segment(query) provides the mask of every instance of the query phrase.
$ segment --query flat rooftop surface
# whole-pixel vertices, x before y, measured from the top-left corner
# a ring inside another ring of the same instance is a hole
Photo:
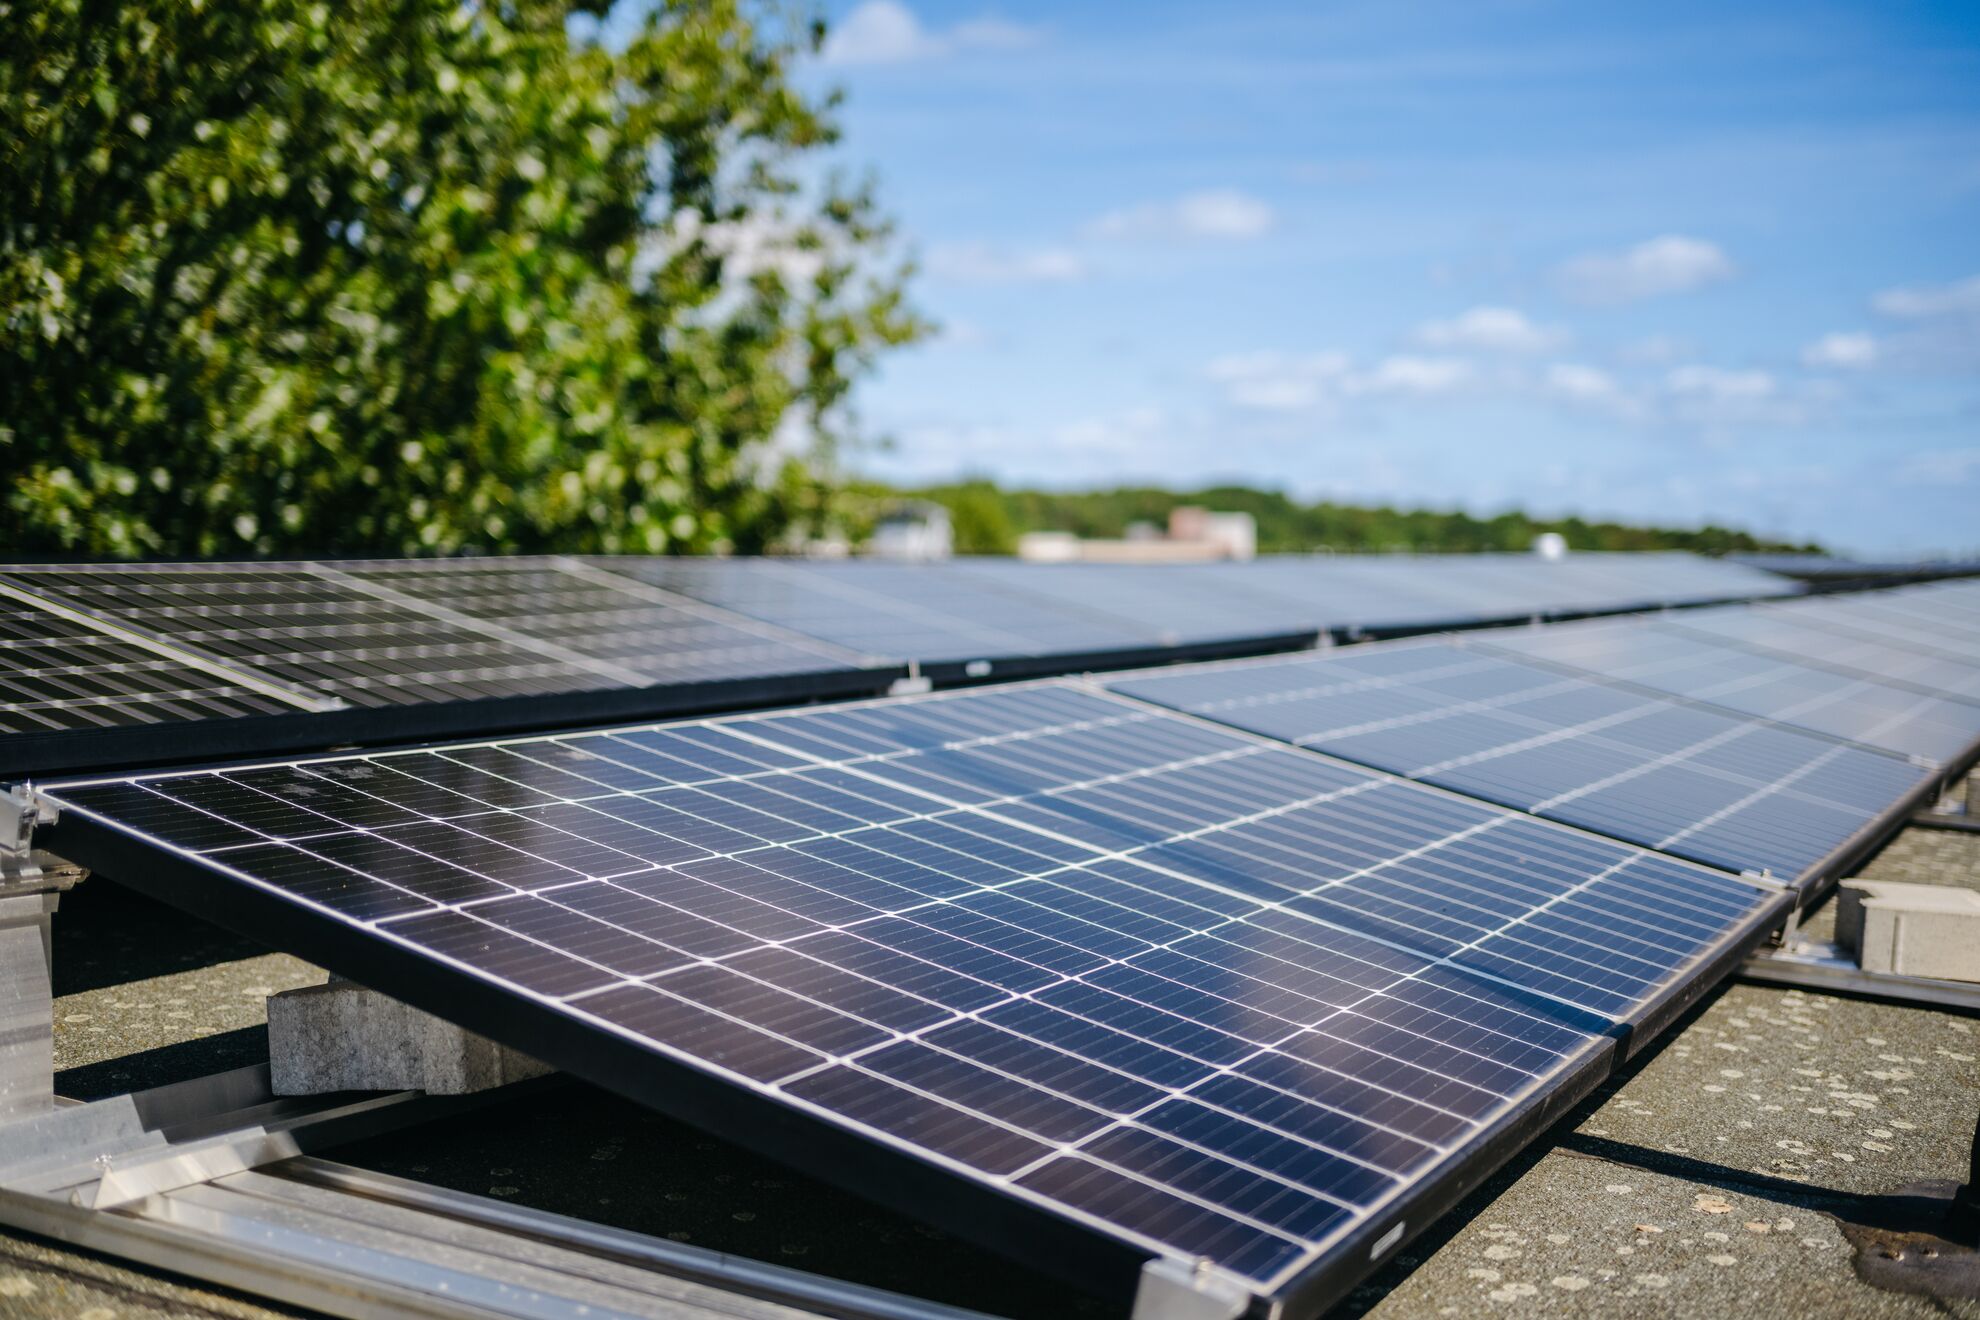
[[[1843,1225],[1887,1222],[1899,1191],[1914,1182],[1962,1180],[1980,1102],[1980,1021],[1945,1012],[1753,985],[1727,986],[1561,1125],[1482,1186],[1352,1296],[1339,1314],[1396,1320],[1432,1316],[1694,1316],[1747,1310],[1808,1316],[1980,1318],[1980,1298],[1943,1300],[1866,1283]],[[328,1153],[335,1160],[1005,1316],[1116,1317],[1123,1311],[612,1096],[572,1082],[547,1116],[541,1103],[501,1103],[444,1129],[414,1129]],[[93,878],[65,897],[55,925],[57,1091],[86,1100],[243,1066],[265,1058],[265,996],[324,979],[319,970]],[[44,1242],[0,1234],[0,1317],[267,1317],[297,1314]],[[1980,836],[1908,827],[1861,869],[1868,876],[1980,887]]]

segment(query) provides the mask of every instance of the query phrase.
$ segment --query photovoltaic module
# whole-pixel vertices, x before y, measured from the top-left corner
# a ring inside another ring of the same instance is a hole
[[[61,815],[45,842],[66,855],[645,1102],[1004,1246],[1088,1264],[1096,1286],[1127,1280],[1146,1257],[1209,1261],[1214,1276],[1303,1315],[1318,1309],[1451,1197],[1461,1172],[1500,1159],[1574,1101],[1782,919],[1782,890],[1065,682],[793,712],[46,786]]]

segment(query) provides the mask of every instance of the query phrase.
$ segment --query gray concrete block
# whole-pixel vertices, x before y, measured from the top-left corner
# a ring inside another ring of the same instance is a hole
[[[1837,942],[1855,951],[1860,965],[1866,971],[1953,980],[1980,982],[1980,892],[1946,886],[1856,879],[1844,882],[1838,893],[1836,913]]]
[[[333,980],[327,984],[284,991],[267,1000],[271,1083],[276,1095],[307,1095],[349,1090],[421,1090],[431,1094],[466,1094],[545,1074],[553,1070],[531,1057],[349,981]]]

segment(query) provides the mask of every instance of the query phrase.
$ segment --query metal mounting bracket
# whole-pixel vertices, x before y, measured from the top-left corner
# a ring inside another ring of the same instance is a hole
[[[1159,1256],[1143,1265],[1130,1320],[1235,1320],[1251,1306],[1252,1291],[1214,1269],[1208,1258],[1189,1262]]]
[[[24,854],[31,850],[33,831],[37,825],[55,823],[57,811],[54,805],[39,797],[31,785],[22,785],[0,793],[0,854]]]

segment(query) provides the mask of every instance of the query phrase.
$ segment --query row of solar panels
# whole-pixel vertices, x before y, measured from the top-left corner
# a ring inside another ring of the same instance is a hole
[[[910,667],[940,681],[1286,648],[1323,630],[1382,631],[1781,593],[1781,580],[1738,566],[1674,555],[1592,556],[1560,563],[1510,556],[1442,560],[1278,558],[1243,564],[1176,566],[1049,566],[990,560],[930,564],[633,558],[0,567],[0,767],[39,772],[421,736],[446,736],[881,691]]]
[[[1543,1130],[1783,922],[1792,904],[1980,749],[1980,585],[1953,586],[1353,647],[1302,655],[713,719],[56,784],[49,847],[640,1100],[1107,1288],[1128,1288],[1151,1255],[1253,1296],[1257,1314],[1314,1315],[1522,1142]]]

